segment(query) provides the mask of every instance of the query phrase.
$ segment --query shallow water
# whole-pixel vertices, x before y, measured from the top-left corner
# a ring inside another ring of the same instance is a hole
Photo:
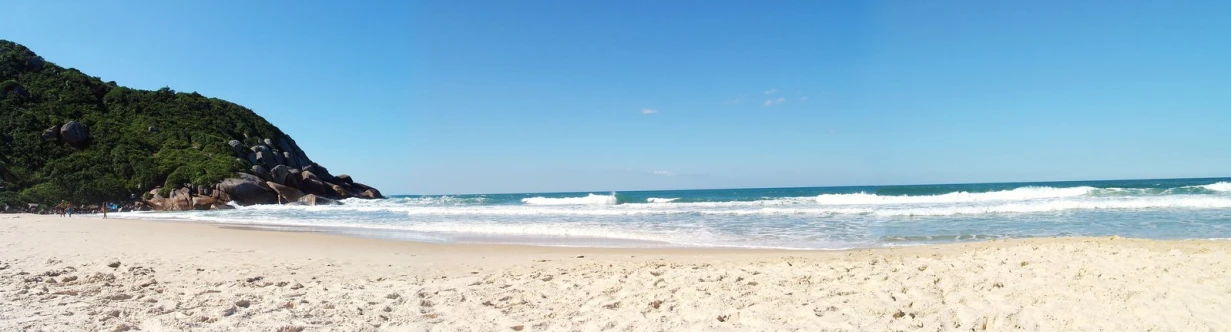
[[[216,211],[114,213],[121,218],[175,219],[245,225],[265,225],[426,242],[459,243],[509,243],[547,245],[618,247],[726,247],[808,249],[837,249],[893,246],[1022,237],[1115,235],[1160,239],[1231,238],[1231,178],[931,185],[706,190],[466,195],[398,196],[381,200],[346,200],[343,206],[256,206]]]

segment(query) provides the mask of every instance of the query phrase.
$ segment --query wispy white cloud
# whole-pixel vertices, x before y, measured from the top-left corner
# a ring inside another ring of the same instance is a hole
[[[764,94],[769,95],[774,94],[778,92],[778,89],[774,88],[773,88],[764,92]]]
[[[656,170],[652,172],[652,174],[660,176],[672,176],[676,175],[672,172],[664,170]]]
[[[806,96],[802,97],[799,99],[802,101],[807,101],[808,99],[808,97]]]
[[[765,106],[771,106],[783,103],[786,101],[786,98],[782,97],[775,99],[768,99],[763,102],[764,107]]]
[[[737,98],[735,99],[729,100],[725,102],[724,101],[724,105],[731,105],[740,103],[742,100],[742,98]]]
[[[650,115],[657,114],[659,111],[655,109],[647,108],[643,108],[641,111],[642,114],[646,115]]]

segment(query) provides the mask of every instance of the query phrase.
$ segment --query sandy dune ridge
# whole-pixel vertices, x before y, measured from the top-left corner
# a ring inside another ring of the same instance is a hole
[[[0,330],[101,331],[648,331],[675,330],[786,331],[939,330],[1096,330],[1231,331],[1230,241],[1162,241],[1110,238],[1033,239],[902,248],[843,251],[702,250],[558,248],[493,245],[437,245],[303,233],[242,230],[201,224],[25,215],[0,215]]]

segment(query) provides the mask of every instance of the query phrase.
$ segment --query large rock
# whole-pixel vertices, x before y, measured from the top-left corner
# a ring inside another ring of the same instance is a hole
[[[317,176],[320,179],[327,182],[332,182],[334,177],[329,173],[328,169],[318,164],[313,164],[303,167],[303,172],[310,172]]]
[[[251,170],[252,174],[258,177],[263,180],[272,180],[271,174],[264,166],[260,165],[252,165]]]
[[[379,191],[374,188],[371,188],[364,191],[364,192],[359,195],[359,197],[363,198],[372,199],[379,199],[383,198],[383,197]]]
[[[265,183],[279,195],[279,204],[295,202],[299,200],[304,194],[303,192],[297,189],[270,181]]]
[[[40,56],[32,55],[27,58],[25,63],[28,68],[33,70],[37,70],[42,68],[45,64],[45,60]]]
[[[282,164],[293,168],[297,168],[301,167],[298,164],[297,160],[293,157],[291,153],[283,150],[282,154],[284,163]]]
[[[220,184],[215,184],[210,192],[210,196],[214,198],[219,202],[227,202],[231,201],[230,197],[224,191],[220,189]]]
[[[312,164],[312,162],[292,138],[288,136],[284,136],[279,139],[279,145],[284,152],[289,152],[289,156],[287,165],[299,169]]]
[[[337,201],[312,194],[308,194],[301,197],[298,202],[304,205],[312,206],[321,205],[341,205],[341,203]]]
[[[247,150],[241,142],[237,140],[231,140],[226,144],[228,144],[236,156],[246,156]]]
[[[254,176],[248,175],[252,178],[242,176],[243,173],[239,173],[240,177],[224,179],[217,188],[225,193],[235,202],[241,205],[246,206],[256,204],[270,204],[277,203],[278,195],[262,181]]]
[[[160,188],[155,188],[146,193],[142,198],[142,201],[153,210],[167,210],[164,207],[168,205],[166,198],[161,196],[159,193]]]
[[[342,174],[335,177],[335,182],[339,184],[344,184],[349,185],[354,183],[353,179],[348,175],[346,174]]]
[[[287,184],[286,179],[290,174],[290,170],[288,166],[284,165],[277,165],[269,170],[270,179],[275,182],[283,185]]]
[[[287,170],[288,174],[283,184],[289,186],[297,188],[302,188],[302,182],[301,171],[297,169],[291,168]]]
[[[57,125],[47,129],[41,134],[41,138],[48,141],[58,141],[59,139],[61,125]]]
[[[70,121],[60,128],[60,136],[61,140],[75,147],[83,147],[88,142],[89,136],[88,129],[85,125],[75,121]]]
[[[300,190],[301,188],[303,192],[320,196],[329,196],[329,193],[333,191],[330,186],[322,181],[312,178],[305,178],[301,183]]]
[[[259,151],[255,153],[256,164],[265,166],[270,168],[277,165],[275,158],[273,157],[273,153],[269,151]]]
[[[164,197],[159,194],[160,188],[156,188],[147,193],[150,198],[143,198],[143,202],[153,210],[168,211],[181,211],[193,209],[193,200],[189,188],[182,188],[178,190],[169,191],[169,197]]]
[[[196,191],[198,195],[207,196],[212,196],[213,188],[214,187],[208,187],[203,185],[199,185],[196,187]]]
[[[351,185],[355,187],[364,192],[358,197],[364,198],[375,199],[379,199],[384,198],[379,191],[375,188],[356,182]]]
[[[328,184],[330,191],[328,197],[342,199],[350,198],[351,194],[346,189],[339,185],[335,184]]]
[[[267,187],[265,187],[264,182],[265,180],[251,174],[239,172],[235,173],[235,178],[243,179],[250,182],[254,182],[258,183],[267,190],[271,190]]]
[[[208,196],[199,196],[193,196],[191,201],[193,210],[208,210],[218,203],[216,199]]]

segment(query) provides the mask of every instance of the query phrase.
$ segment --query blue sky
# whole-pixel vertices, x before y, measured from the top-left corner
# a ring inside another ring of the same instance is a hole
[[[1231,5],[1216,1],[904,1],[882,2],[804,1],[359,1],[350,3],[317,1],[19,1],[4,5],[11,14],[0,20],[0,38],[21,42],[55,63],[136,88],[195,91],[248,106],[293,136],[315,161],[393,194],[577,191],[1231,176],[1231,92],[1231,21],[1225,19]]]

